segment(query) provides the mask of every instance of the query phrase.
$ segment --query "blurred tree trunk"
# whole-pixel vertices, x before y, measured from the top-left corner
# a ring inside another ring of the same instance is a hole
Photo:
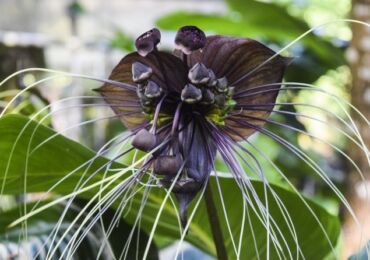
[[[347,213],[344,229],[344,252],[343,256],[345,257],[359,250],[360,243],[362,247],[370,237],[370,202],[366,196],[365,190],[370,188],[370,173],[369,164],[363,152],[352,144],[349,147],[349,154],[364,173],[366,181],[361,180],[359,174],[351,167],[351,172],[347,183],[348,187],[348,194],[349,202],[362,225],[362,235],[363,239],[360,241],[361,232],[351,216]],[[370,117],[370,28],[359,24],[353,24],[352,27],[353,36],[351,44],[347,54],[348,60],[351,68],[352,80],[351,94],[352,100],[352,104],[360,110],[368,120]],[[370,0],[352,0],[352,19],[368,22],[370,22]],[[352,115],[357,126],[364,140],[366,146],[370,148],[370,131],[369,127],[361,117],[352,111]]]

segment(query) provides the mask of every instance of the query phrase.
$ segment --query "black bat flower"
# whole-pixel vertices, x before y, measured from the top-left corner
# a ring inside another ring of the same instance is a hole
[[[125,126],[136,133],[131,145],[143,151],[150,151],[161,146],[153,154],[146,167],[150,167],[160,179],[159,185],[171,187],[179,202],[182,224],[185,225],[188,205],[207,181],[214,167],[216,153],[219,152],[225,162],[230,168],[237,167],[230,153],[232,146],[259,130],[271,112],[276,101],[285,69],[290,60],[277,54],[266,46],[252,39],[227,37],[218,35],[206,37],[203,31],[194,26],[186,26],[179,29],[175,39],[176,49],[173,54],[157,50],[157,45],[160,41],[160,33],[158,29],[153,29],[140,36],[136,41],[137,52],[131,53],[122,59],[110,76],[111,81],[122,82],[122,86],[107,83],[98,90],[119,117]]]

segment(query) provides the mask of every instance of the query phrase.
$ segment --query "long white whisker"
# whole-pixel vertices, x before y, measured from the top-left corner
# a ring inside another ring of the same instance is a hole
[[[171,192],[175,185],[178,179],[179,178],[184,166],[184,162],[183,164],[176,175],[172,181],[170,188],[166,191],[166,194],[161,204],[157,214],[151,230],[147,244],[144,252],[143,259],[144,260],[147,258],[152,240],[157,226],[162,212],[167,201],[171,193]],[[185,229],[184,232],[185,233],[186,233]]]
[[[5,112],[14,101],[15,100],[21,95],[25,92],[37,85],[48,80],[57,78],[66,77],[78,78],[91,80],[114,85],[122,87],[132,91],[136,91],[136,87],[125,83],[112,80],[103,79],[89,76],[87,75],[70,73],[61,71],[41,68],[30,68],[26,69],[20,70],[10,75],[6,78],[0,82],[0,87],[10,79],[13,77],[23,73],[30,72],[38,71],[57,74],[57,76],[52,76],[39,81],[34,83],[20,91],[9,103],[0,114],[0,117],[4,115]]]
[[[292,46],[308,35],[316,30],[331,24],[341,22],[351,23],[365,25],[363,26],[370,27],[370,24],[358,20],[348,19],[335,19],[337,20],[330,21],[320,25],[311,28],[297,37],[297,38],[292,41],[284,47],[282,48],[272,56],[265,61],[260,64],[250,71],[237,80],[231,83],[231,85],[234,85],[240,82],[244,79],[246,78],[273,59],[277,57],[282,53],[287,50]]]
[[[266,161],[270,163],[273,167],[286,182],[289,186],[294,191],[305,206],[310,212],[313,217],[326,237],[327,240],[331,247],[333,253],[336,254],[336,252],[330,241],[330,240],[326,232],[324,227],[314,211],[312,209],[304,198],[301,194],[295,187],[292,183],[285,175],[281,170],[276,164],[276,163],[271,160],[266,154],[266,153],[261,150],[248,140],[244,139],[245,142],[249,145],[263,157]]]
[[[268,218],[272,217],[267,215],[264,207],[259,199],[257,194],[250,182],[241,172],[242,172],[241,168],[238,161],[234,157],[228,147],[223,144],[222,146],[222,150],[219,150],[224,159],[225,163],[229,165],[229,169],[232,170],[233,176],[234,174],[234,179],[240,188],[244,197],[255,213],[257,218],[260,220],[261,224],[265,227],[266,231],[268,230],[268,226],[267,226],[264,218]],[[280,258],[281,258],[279,251],[283,253],[282,248],[280,244],[274,231],[271,230],[272,241]],[[260,210],[258,211],[255,207],[249,196],[249,192],[251,192],[254,200]],[[273,219],[270,220],[276,225]],[[240,179],[244,181],[240,182]],[[245,193],[243,187],[245,187]],[[258,213],[260,212],[262,216]],[[278,225],[277,227],[279,232]]]
[[[300,248],[296,231],[291,218],[284,204],[264,176],[262,169],[257,172],[256,173],[263,182],[264,184],[264,192],[265,192],[264,196],[267,197],[267,192],[266,187],[268,188],[276,203],[279,208],[279,209],[283,216],[284,220],[288,227],[289,231],[294,239],[297,247],[297,259],[298,257],[299,252],[303,258],[304,258],[303,254]],[[257,158],[254,156],[247,150],[243,147],[241,145],[237,144],[237,148],[238,147],[248,155],[253,160],[257,163],[258,163]],[[235,152],[239,157],[245,164],[249,164],[248,163],[244,157],[234,148]],[[253,170],[250,166],[249,168],[253,171]]]
[[[147,154],[138,160],[138,161],[131,165],[125,168],[119,172],[112,175],[106,178],[74,192],[67,195],[65,195],[51,202],[50,202],[35,210],[31,213],[29,213],[23,216],[10,224],[9,227],[11,227],[19,224],[23,222],[24,220],[29,218],[41,212],[46,209],[59,203],[67,199],[72,197],[83,193],[101,185],[103,183],[109,182],[112,183],[119,179],[121,177],[128,172],[133,170],[145,160],[148,158],[155,152],[168,142],[168,140],[159,145],[154,150],[153,148],[152,152]]]
[[[111,185],[114,184],[114,181],[111,181],[102,188],[104,189],[99,190],[99,192],[93,196],[80,212],[74,219],[66,230],[61,237],[64,238],[70,231],[73,226],[77,223],[78,219],[82,217],[85,211],[92,205],[95,200],[99,198],[100,194]],[[129,184],[131,180],[135,177],[132,174],[131,176],[124,180],[114,187],[104,195],[103,200],[101,203],[106,201],[110,199],[117,191],[119,195],[120,194],[120,190],[122,186],[125,187],[124,185],[128,183]],[[81,224],[79,224],[79,227],[74,234],[72,239],[69,241],[68,245],[74,242],[74,241],[84,225],[93,214],[94,212],[99,211],[100,204],[97,204],[91,209]],[[54,248],[49,255],[49,258],[53,256],[55,253],[58,247],[60,242],[58,241]]]
[[[226,208],[222,193],[222,189],[218,179],[217,173],[215,170],[215,176],[216,180],[217,188],[219,192],[219,195],[225,219],[227,227],[230,237],[236,256],[237,254],[238,260],[240,257],[240,255],[235,243],[233,234],[231,230],[231,226],[229,222]]]
[[[310,90],[320,92],[325,94],[334,99],[338,104],[349,119],[351,118],[346,109],[341,105],[341,101],[342,102],[347,106],[351,108],[355,112],[370,126],[370,123],[368,119],[353,105],[348,101],[343,98],[333,94],[329,92],[314,85],[310,84],[303,83],[297,82],[285,82],[283,83],[273,83],[260,86],[257,88],[264,87],[275,86],[280,85],[278,86],[283,85],[285,86],[282,88],[261,90],[244,95],[240,95],[234,96],[234,99],[237,99],[254,95],[259,94],[267,93],[273,91],[284,91],[293,89],[294,90]]]

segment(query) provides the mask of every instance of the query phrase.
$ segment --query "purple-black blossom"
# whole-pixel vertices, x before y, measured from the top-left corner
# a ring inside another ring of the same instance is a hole
[[[172,190],[179,202],[182,224],[186,224],[186,212],[189,204],[206,182],[214,166],[216,155],[218,151],[231,168],[234,160],[227,158],[229,145],[249,137],[262,126],[274,107],[285,69],[290,59],[281,56],[257,41],[245,38],[238,38],[216,35],[207,37],[200,29],[194,26],[186,26],[179,29],[175,39],[176,49],[173,54],[158,50],[157,46],[160,41],[160,33],[158,29],[153,29],[141,35],[136,41],[137,52],[131,53],[124,57],[111,73],[109,79],[127,84],[128,87],[105,83],[99,90],[126,127],[136,133],[132,145],[136,148],[147,152],[162,144],[159,151],[154,152],[149,162],[155,174],[160,178],[159,185],[166,187],[174,186]]]

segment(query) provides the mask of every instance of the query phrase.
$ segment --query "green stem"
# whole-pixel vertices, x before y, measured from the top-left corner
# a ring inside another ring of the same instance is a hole
[[[218,260],[226,260],[228,259],[227,252],[225,247],[224,240],[221,228],[219,219],[217,213],[216,207],[214,202],[213,195],[210,183],[208,181],[204,197],[205,199],[207,209],[208,217],[211,228],[214,241],[216,249],[217,255]]]

